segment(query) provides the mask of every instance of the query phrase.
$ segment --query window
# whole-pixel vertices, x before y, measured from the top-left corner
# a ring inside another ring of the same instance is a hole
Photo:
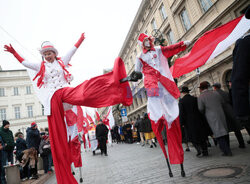
[[[15,96],[19,95],[18,91],[18,87],[14,87],[14,96]]]
[[[26,86],[26,94],[31,94],[31,87],[30,86]]]
[[[0,88],[0,97],[5,96],[5,92],[4,88]]]
[[[33,117],[33,110],[32,106],[27,106],[28,116],[29,117]]]
[[[167,37],[169,44],[171,44],[175,43],[175,41],[173,33],[170,29],[167,33]]]
[[[190,29],[191,25],[188,15],[186,9],[182,10],[182,12],[180,14],[181,19],[183,24],[186,31]]]
[[[165,20],[167,17],[166,11],[163,3],[162,6],[161,4],[159,11],[160,9],[160,13],[161,15],[163,20]]]
[[[151,22],[151,25],[153,30],[156,29],[157,29],[157,27],[155,19],[154,18]]]
[[[15,118],[18,119],[22,118],[20,116],[20,107],[14,107],[15,114]]]
[[[4,108],[2,109],[0,109],[0,116],[1,120],[6,120],[6,109]]]
[[[206,12],[213,4],[211,0],[199,0],[200,2],[200,4],[204,12]]]

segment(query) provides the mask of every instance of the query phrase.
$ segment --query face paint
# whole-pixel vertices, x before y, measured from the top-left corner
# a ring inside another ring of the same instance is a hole
[[[144,45],[146,47],[150,47],[150,43],[149,40],[145,40]]]

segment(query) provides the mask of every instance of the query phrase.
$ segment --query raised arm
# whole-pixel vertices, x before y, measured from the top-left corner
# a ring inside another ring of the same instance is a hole
[[[77,49],[78,49],[85,38],[85,33],[82,33],[81,37],[79,39],[76,43],[73,48],[71,48],[69,52],[64,56],[63,55],[62,60],[66,66],[68,65],[72,57],[75,53]]]
[[[162,46],[161,48],[163,55],[167,58],[168,58],[174,55],[179,53],[180,52],[185,50],[186,48],[190,43],[189,41],[183,41],[179,42],[175,44],[168,46]]]
[[[9,46],[7,45],[4,46],[6,52],[10,52],[20,63],[26,67],[31,69],[37,71],[40,69],[40,64],[38,63],[32,63],[26,60],[18,54],[12,46],[11,43]]]

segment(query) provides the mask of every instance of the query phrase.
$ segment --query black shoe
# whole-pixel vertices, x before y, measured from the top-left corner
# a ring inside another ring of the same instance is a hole
[[[150,148],[153,148],[153,145],[150,145]]]
[[[239,144],[239,148],[243,148],[241,149],[246,148],[245,146],[245,144],[241,144],[240,146]]]
[[[153,144],[156,148],[157,146],[155,142],[153,142]]]
[[[106,156],[108,156],[107,152],[105,155]]]
[[[33,175],[31,179],[38,179],[38,175]]]
[[[250,144],[250,140],[248,140],[247,143]]]
[[[190,152],[190,149],[188,148],[187,147],[185,151]]]
[[[93,151],[93,155],[95,155],[95,151]]]
[[[196,155],[198,158],[201,154],[201,152],[198,152]]]
[[[208,151],[202,151],[202,157],[207,157],[208,155]]]
[[[232,156],[232,155],[231,151],[230,153],[223,153],[222,156]]]

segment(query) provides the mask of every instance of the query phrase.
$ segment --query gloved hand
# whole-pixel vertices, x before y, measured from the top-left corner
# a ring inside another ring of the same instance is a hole
[[[84,36],[85,32],[84,34],[83,32],[81,36],[75,45],[75,47],[79,48],[79,47],[85,38],[85,34]]]
[[[10,46],[6,45],[4,45],[4,48],[7,50],[4,50],[4,51],[12,53],[21,64],[24,60],[15,50],[10,43]]]
[[[184,40],[184,45],[188,46],[192,43],[188,40],[186,40],[185,42]]]

